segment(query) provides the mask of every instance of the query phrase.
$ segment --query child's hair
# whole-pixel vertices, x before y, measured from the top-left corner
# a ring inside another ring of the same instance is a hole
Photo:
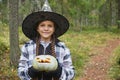
[[[53,34],[51,41],[52,41],[51,44],[51,53],[52,51],[51,55],[55,57],[56,57],[55,48],[55,38]],[[36,55],[41,54],[39,51],[40,47],[39,45],[40,43],[40,36],[37,36],[36,41]]]
[[[51,51],[52,53],[51,54],[52,56],[56,57],[56,54],[55,54],[55,34],[53,33],[53,34],[51,38],[53,38],[51,39],[52,42],[51,42],[51,49],[52,51]],[[40,49],[39,43],[40,44],[40,34],[37,32],[37,37],[36,37],[36,55],[37,55],[42,53],[39,52],[39,49]],[[34,26],[36,27],[34,29],[37,30],[38,26],[40,24],[40,22],[42,22],[42,21],[38,21],[38,22],[36,22],[36,24]],[[52,20],[49,20],[52,21],[54,23],[54,27],[56,31],[56,26],[58,25],[53,21]],[[44,20],[43,20],[44,21]]]
[[[36,38],[36,55],[40,54],[39,53],[39,49],[40,45],[39,47],[40,41],[40,37],[38,35]]]
[[[56,57],[55,48],[55,36],[53,35],[52,39],[51,42],[52,40],[51,47],[52,53],[51,54],[55,57]]]

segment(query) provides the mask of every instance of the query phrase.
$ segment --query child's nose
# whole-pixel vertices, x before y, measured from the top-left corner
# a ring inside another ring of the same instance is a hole
[[[46,27],[43,29],[48,30],[48,26],[44,26]]]

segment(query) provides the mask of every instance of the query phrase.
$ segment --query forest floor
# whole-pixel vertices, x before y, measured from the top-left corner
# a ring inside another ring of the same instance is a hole
[[[87,62],[85,66],[84,69],[85,67],[83,74],[83,76],[79,79],[82,80],[113,80],[111,79],[110,79],[109,75],[108,71],[109,72],[111,65],[110,60],[113,56],[112,52],[116,49],[114,48],[117,48],[120,44],[120,39],[117,39],[113,40],[107,41],[107,45],[100,47],[95,47],[92,51],[92,55],[91,53],[90,58],[88,62],[88,64]],[[98,54],[95,54],[96,53]]]

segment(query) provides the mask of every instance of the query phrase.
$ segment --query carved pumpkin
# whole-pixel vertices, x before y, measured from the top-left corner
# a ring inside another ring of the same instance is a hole
[[[56,58],[50,55],[38,55],[40,56],[36,56],[33,61],[33,67],[38,70],[41,71],[52,71],[57,69],[58,65]]]

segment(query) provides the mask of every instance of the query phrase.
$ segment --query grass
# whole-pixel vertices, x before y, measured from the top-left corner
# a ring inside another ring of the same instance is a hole
[[[114,50],[113,55],[114,56],[111,60],[112,65],[113,64],[110,70],[110,73],[111,77],[117,80],[120,80],[120,46],[118,47]]]
[[[76,75],[75,80],[79,80],[79,78],[82,74],[83,67],[87,60],[89,60],[90,56],[88,55],[91,55],[91,51],[94,47],[99,46],[97,47],[102,46],[107,44],[105,43],[109,40],[120,38],[119,36],[120,35],[113,32],[107,31],[107,32],[103,30],[104,31],[102,31],[98,29],[95,30],[89,30],[80,32],[68,31],[65,35],[60,38],[61,39],[64,41],[65,41],[66,45],[70,48],[73,60],[73,63],[75,67],[76,71]]]
[[[75,80],[79,80],[79,78],[82,74],[83,68],[87,60],[89,60],[91,52],[92,49],[97,46],[102,46],[107,44],[105,43],[109,40],[113,39],[117,39],[119,38],[120,40],[120,33],[119,35],[120,31],[116,29],[115,28],[114,26],[113,29],[108,30],[106,31],[105,29],[101,28],[96,28],[90,27],[92,28],[83,28],[82,32],[70,30],[66,33],[64,34],[66,35],[61,36],[59,39],[66,43],[67,47],[70,49],[72,57],[74,67],[75,67],[76,74],[75,76]],[[4,48],[3,49],[2,51],[1,49],[0,58],[0,63],[3,63],[1,64],[0,65],[0,79],[6,80],[3,78],[8,78],[10,80],[19,80],[17,76],[17,68],[15,68],[9,65],[9,60],[10,62],[9,55],[9,28],[8,26],[4,24],[0,24],[0,32],[1,30],[0,39],[0,49]],[[21,30],[21,26],[19,29],[19,42],[21,48],[22,44],[28,40],[24,35]]]

